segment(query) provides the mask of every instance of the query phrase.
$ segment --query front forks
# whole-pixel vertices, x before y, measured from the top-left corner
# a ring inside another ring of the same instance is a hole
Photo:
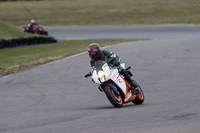
[[[102,89],[102,86],[100,84],[98,88],[102,93],[104,89],[103,88],[108,87],[112,88],[113,91],[118,97],[120,94],[116,86],[110,83],[109,83],[105,85],[104,85]]]

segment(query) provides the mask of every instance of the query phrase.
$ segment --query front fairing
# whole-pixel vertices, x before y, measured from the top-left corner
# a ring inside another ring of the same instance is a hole
[[[97,70],[94,69],[92,73],[92,78],[94,83],[99,84],[100,84],[100,82],[97,75]]]
[[[117,77],[119,76],[118,69],[117,69],[112,68],[111,70],[109,66],[105,61],[99,60],[94,63],[95,65],[95,67],[94,67],[92,77],[94,82],[98,84],[100,84],[108,80],[113,80],[115,82]],[[101,75],[100,72],[103,73],[103,76],[98,76]]]
[[[106,62],[101,60],[99,60],[95,62],[95,66],[92,73],[92,78],[94,82],[94,83],[99,84],[103,83],[101,82],[105,80],[103,78],[105,77],[102,77],[102,79],[99,79],[98,76],[98,72],[100,71],[104,72],[102,68],[103,66]]]

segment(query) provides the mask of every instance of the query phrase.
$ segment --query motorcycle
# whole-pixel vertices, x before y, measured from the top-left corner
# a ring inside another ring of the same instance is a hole
[[[20,27],[22,28],[21,29],[25,32],[31,33],[35,34],[44,35],[48,36],[48,32],[46,31],[42,25],[34,25],[33,27],[33,31],[31,32],[29,32],[28,27],[29,26],[24,25]]]
[[[124,103],[128,103],[131,102],[135,104],[136,105],[142,104],[144,101],[144,94],[140,86],[139,87],[139,91],[136,92],[138,93],[133,93],[131,90],[131,86],[122,75],[119,74],[119,72],[118,68],[114,67],[111,67],[108,63],[112,61],[112,59],[108,62],[100,60],[95,62],[95,67],[92,72],[87,73],[85,76],[85,78],[92,76],[92,80],[94,83],[99,85],[99,90],[105,93],[108,99],[112,104],[114,106],[117,108],[118,108],[122,107]],[[131,72],[129,70],[131,67],[126,68],[126,69],[129,73],[132,76]],[[121,65],[125,70],[125,64],[123,63]]]

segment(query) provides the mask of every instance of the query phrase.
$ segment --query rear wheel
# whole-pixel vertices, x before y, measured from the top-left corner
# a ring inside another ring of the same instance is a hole
[[[121,95],[118,95],[114,93],[113,88],[109,87],[111,86],[106,86],[104,89],[105,92],[107,97],[109,100],[113,105],[114,106],[117,108],[119,108],[123,106],[123,101]]]
[[[131,101],[135,104],[138,105],[143,103],[144,101],[144,94],[140,86],[139,87],[141,93],[136,93],[136,97],[135,100]]]
[[[48,36],[48,31],[47,33],[45,30],[44,35]]]

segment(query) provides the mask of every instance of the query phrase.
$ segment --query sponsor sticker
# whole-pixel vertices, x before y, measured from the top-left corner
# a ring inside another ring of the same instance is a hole
[[[108,65],[107,64],[102,67],[107,67]]]

